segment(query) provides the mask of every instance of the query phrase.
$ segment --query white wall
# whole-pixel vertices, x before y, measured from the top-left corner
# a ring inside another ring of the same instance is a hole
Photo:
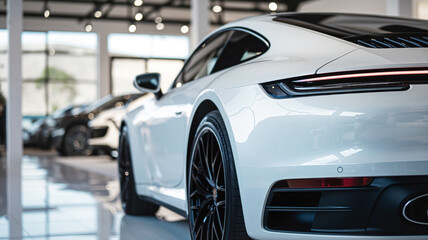
[[[374,14],[393,15],[397,16],[412,17],[421,17],[423,14],[417,12],[424,12],[425,16],[428,17],[428,0],[318,0],[306,3],[301,5],[300,11],[305,12],[344,12],[351,13]]]
[[[428,0],[419,0],[415,1],[416,13],[417,18],[428,19]]]
[[[305,12],[337,12],[358,13],[381,14],[385,14],[386,4],[385,0],[320,0],[316,1],[312,1],[302,5],[300,8],[300,11]]]

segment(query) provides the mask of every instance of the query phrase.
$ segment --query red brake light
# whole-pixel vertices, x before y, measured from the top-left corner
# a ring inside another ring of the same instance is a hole
[[[292,189],[301,188],[328,188],[351,187],[361,187],[370,185],[374,179],[371,177],[356,177],[354,178],[329,178],[307,179],[299,179],[287,180],[288,188],[294,188]]]

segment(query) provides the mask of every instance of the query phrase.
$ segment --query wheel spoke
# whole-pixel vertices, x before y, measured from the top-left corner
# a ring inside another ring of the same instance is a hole
[[[223,230],[223,224],[221,219],[220,214],[218,210],[218,207],[215,212],[215,214],[217,218],[219,227],[220,227],[220,231],[222,234]]]
[[[219,218],[215,216],[219,215],[218,214],[217,212],[218,212],[217,208],[215,208],[213,214],[214,216],[215,214],[213,221],[213,232],[216,237],[216,239],[221,239],[222,233],[222,231],[221,222],[219,222]],[[219,235],[220,233],[220,237]]]
[[[202,238],[202,228],[199,228],[197,232],[196,233],[195,239],[198,240],[199,239],[204,240]],[[199,238],[198,237],[199,235]]]
[[[196,190],[194,191],[190,194],[190,198],[192,198],[201,193],[197,190]]]
[[[217,149],[216,153],[212,159],[212,167],[214,175],[216,176],[215,182],[217,182],[217,175],[218,174],[214,174],[219,171],[220,169],[217,168],[216,170],[216,165],[219,165],[220,168],[220,166],[221,165],[217,164],[217,160],[219,155],[219,149]]]
[[[198,176],[192,175],[193,182],[195,183],[196,190],[202,195],[206,195],[210,193],[207,189],[207,186],[202,182]]]
[[[210,210],[208,214],[207,218],[206,222],[207,220],[206,229],[207,227],[206,236],[207,238],[205,239],[209,239],[212,240],[213,238],[212,239],[213,232],[212,230],[213,226],[213,222],[212,211]]]
[[[223,206],[225,205],[225,201],[220,201],[216,203],[217,208],[218,207]]]
[[[203,202],[202,202],[196,214],[196,218],[194,222],[194,230],[197,229],[197,231],[204,227],[205,215],[206,214],[203,214],[204,211],[208,205],[210,201],[211,200],[207,199]],[[201,231],[203,232],[203,228]]]
[[[221,169],[222,171],[222,164],[220,164],[218,171],[216,175],[216,178],[215,182],[217,186],[219,185],[220,175],[222,173]]]
[[[201,150],[202,153],[203,151],[203,156],[201,157],[200,155],[201,163],[202,161],[202,166],[204,170],[205,177],[208,183],[213,187],[215,186],[214,183],[213,174],[210,165],[208,161],[210,160],[208,154],[208,140],[206,144],[204,144],[201,137],[199,145]]]

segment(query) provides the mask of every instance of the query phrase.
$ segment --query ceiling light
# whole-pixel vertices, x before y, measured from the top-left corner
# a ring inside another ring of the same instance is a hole
[[[93,27],[91,23],[87,23],[85,26],[85,31],[87,32],[91,32],[93,29]]]
[[[135,15],[135,17],[134,17],[136,21],[141,21],[143,18],[143,14],[141,12],[137,12]]]
[[[100,18],[102,15],[102,11],[98,10],[94,12],[94,17],[96,18]]]
[[[49,18],[50,14],[50,10],[49,9],[45,9],[44,14],[43,14],[45,18]]]
[[[214,5],[212,9],[212,10],[214,13],[218,13],[222,12],[223,9],[222,8],[220,5]]]
[[[158,24],[162,22],[162,17],[159,16],[155,18],[155,23],[157,23]]]
[[[276,2],[270,2],[268,6],[271,11],[276,11],[278,8],[278,6]]]
[[[138,7],[143,5],[143,0],[135,0],[134,3],[134,5]]]
[[[164,24],[160,22],[161,23],[157,23],[156,25],[156,29],[160,31],[164,29]]]
[[[185,34],[189,32],[189,27],[187,25],[183,25],[180,30],[181,30],[182,33]]]
[[[135,32],[137,28],[135,24],[131,23],[128,28],[128,29],[130,33],[134,33]]]

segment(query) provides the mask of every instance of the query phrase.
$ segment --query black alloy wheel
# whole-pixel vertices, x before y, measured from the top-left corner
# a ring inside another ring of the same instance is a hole
[[[233,157],[223,121],[218,111],[215,111],[208,114],[200,123],[193,142],[192,154],[189,164],[187,189],[188,209],[188,215],[192,240],[236,240],[249,239],[246,233],[244,223],[240,198],[235,169],[233,161]]]
[[[64,137],[64,144],[62,153],[67,156],[87,156],[91,154],[92,152],[91,148],[88,142],[90,137],[90,133],[89,128],[83,125],[77,125],[72,127],[68,130],[67,131]]]
[[[138,195],[135,189],[135,184],[134,173],[132,165],[132,161],[129,143],[128,133],[128,129],[125,125],[121,132],[119,144],[118,168],[119,172],[120,190],[120,195],[123,209],[126,214],[133,215],[152,215],[156,213],[159,208],[159,206],[153,203],[147,201]]]

